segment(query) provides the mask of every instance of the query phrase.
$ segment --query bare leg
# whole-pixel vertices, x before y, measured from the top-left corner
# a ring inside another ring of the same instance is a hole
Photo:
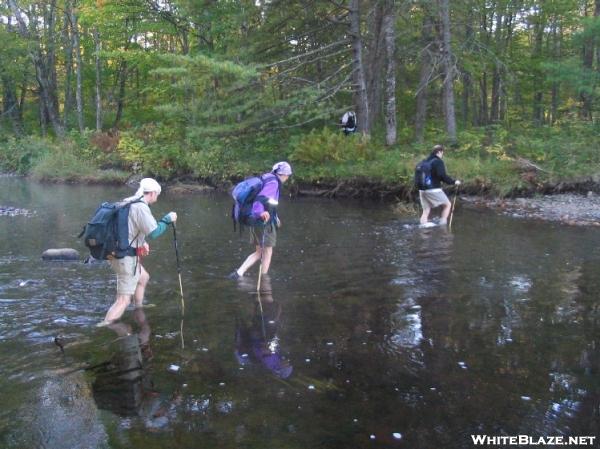
[[[428,207],[423,207],[423,212],[420,218],[420,224],[424,224],[427,223],[428,219],[431,209]]]
[[[241,266],[237,269],[237,271],[238,275],[243,276],[246,271],[251,267],[258,261],[260,260],[261,256],[261,250],[260,246],[256,246],[256,251],[248,256]]]
[[[271,247],[265,247],[264,250],[263,256],[261,261],[262,265],[262,274],[267,274],[270,266],[272,256],[273,248]]]
[[[119,319],[123,314],[126,309],[129,305],[131,301],[132,295],[120,295],[118,294],[115,301],[108,311],[103,322],[107,324]]]
[[[447,219],[449,215],[451,209],[451,205],[449,201],[448,203],[443,204],[443,209],[441,213],[440,220],[440,224],[447,224]]]
[[[143,301],[145,293],[145,289],[150,277],[147,271],[140,264],[140,269],[141,271],[134,295],[134,303],[135,307],[139,307],[143,305]]]

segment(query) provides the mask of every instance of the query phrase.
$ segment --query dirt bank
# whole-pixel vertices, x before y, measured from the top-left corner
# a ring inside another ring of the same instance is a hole
[[[515,189],[511,194],[511,198],[496,198],[484,186],[461,185],[459,207],[485,208],[518,218],[526,218],[560,222],[568,225],[589,226],[600,226],[600,185],[594,178],[566,183],[549,184],[532,186],[531,189]],[[293,196],[309,196],[313,197],[371,199],[375,201],[418,204],[418,192],[410,185],[386,183],[363,179],[354,179],[335,182],[319,182],[311,183],[293,182],[285,186],[285,191]],[[167,188],[174,193],[200,193],[215,189],[228,192],[232,187],[232,183],[216,183],[187,179],[169,183]],[[453,196],[453,188],[445,189],[449,196]]]

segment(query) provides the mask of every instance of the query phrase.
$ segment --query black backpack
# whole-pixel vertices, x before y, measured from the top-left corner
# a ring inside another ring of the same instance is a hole
[[[432,184],[432,160],[426,159],[421,161],[416,165],[415,169],[415,173],[414,182],[416,187],[420,190],[426,190],[431,188]]]
[[[131,204],[141,202],[141,197],[135,200],[127,202],[119,202],[113,203],[105,202],[100,205],[88,223],[84,227],[78,238],[83,237],[85,245],[88,247],[93,258],[98,259],[110,260],[115,258],[119,259],[128,256],[135,256],[136,252],[129,241],[128,217]]]

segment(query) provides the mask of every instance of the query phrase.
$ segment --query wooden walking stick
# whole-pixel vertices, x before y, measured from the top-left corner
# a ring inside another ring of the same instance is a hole
[[[455,185],[455,193],[452,204],[450,216],[448,224],[448,229],[451,230],[453,215],[458,192],[458,187],[459,186]]]
[[[261,242],[261,256],[259,270],[257,285],[257,286],[256,290],[258,294],[260,291],[260,286],[262,273],[263,261],[264,248],[265,232],[266,224],[264,228],[263,226],[263,230]],[[262,303],[261,305],[261,310],[262,308]],[[259,300],[260,302],[260,297]]]

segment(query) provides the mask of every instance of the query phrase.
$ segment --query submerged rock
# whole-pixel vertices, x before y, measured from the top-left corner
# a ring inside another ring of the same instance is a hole
[[[80,257],[79,253],[77,250],[70,248],[60,248],[56,249],[48,249],[42,253],[42,259],[49,261],[78,261]]]

